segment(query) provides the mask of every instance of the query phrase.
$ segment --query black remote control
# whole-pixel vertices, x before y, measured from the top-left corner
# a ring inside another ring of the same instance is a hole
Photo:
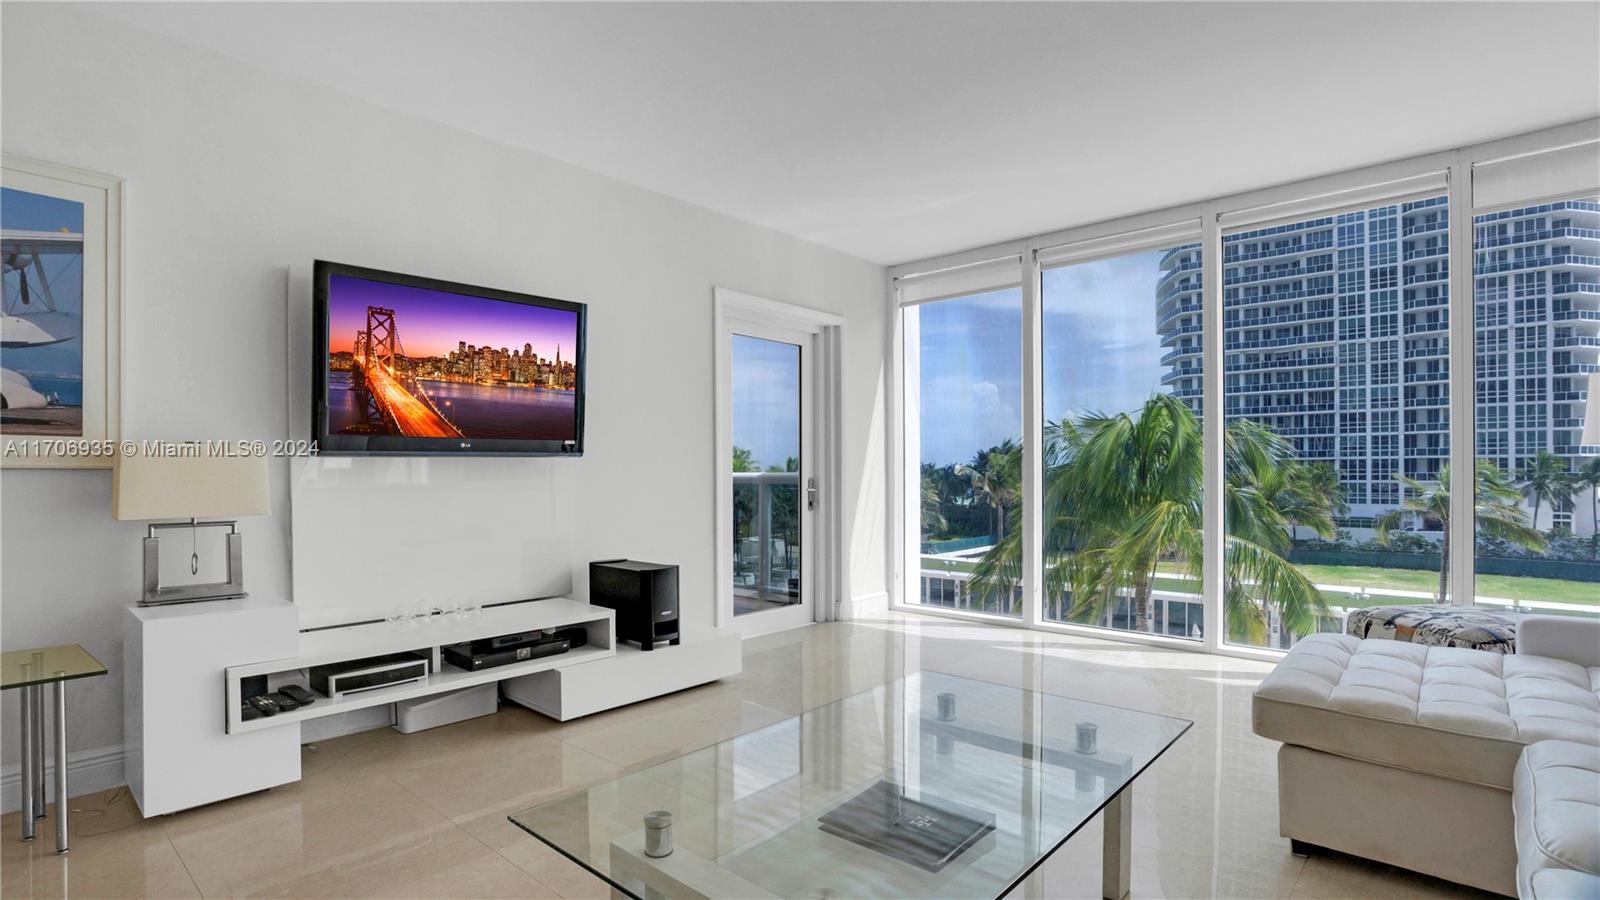
[[[278,705],[269,695],[262,695],[252,698],[247,702],[255,707],[261,714],[269,717],[274,715],[280,710]]]
[[[278,693],[290,699],[300,706],[307,706],[315,703],[316,697],[312,692],[297,684],[288,684],[279,689]]]
[[[250,702],[246,701],[242,704],[241,713],[241,720],[247,721],[262,717],[263,713]]]
[[[278,707],[280,711],[287,712],[298,708],[300,704],[290,697],[284,694],[280,691],[267,695]]]

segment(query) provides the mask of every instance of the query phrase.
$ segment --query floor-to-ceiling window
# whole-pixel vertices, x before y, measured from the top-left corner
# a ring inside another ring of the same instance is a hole
[[[1022,488],[1021,430],[1022,426],[1022,305],[1020,289],[1014,288],[906,306],[902,315],[906,360],[907,455],[920,470],[920,479],[909,484],[916,516],[910,517],[913,565],[907,602],[1012,617],[1021,616],[1022,588],[1018,513]]]
[[[1600,615],[1600,411],[1594,392],[1600,379],[1600,201],[1590,196],[1557,202],[1529,203],[1474,216],[1476,494],[1475,603],[1492,607],[1519,607],[1545,613]]]
[[[1042,620],[1199,639],[1205,626],[1200,578],[1203,560],[1203,499],[1201,251],[1197,242],[1045,267],[1040,280],[1042,355]]]
[[[1282,650],[1311,633],[1340,629],[1352,608],[1446,603],[1600,615],[1600,257],[1600,202],[1591,187],[1600,156],[1592,122],[1282,187],[1264,189],[896,268],[894,275],[904,335],[906,504],[899,510],[914,531],[903,603],[1016,614],[1044,626],[1090,626],[1229,647]],[[1018,463],[1000,480],[973,478],[1001,459]],[[930,293],[915,280],[934,276],[967,286]],[[999,417],[1014,445],[973,424]],[[1004,255],[1009,282],[977,271]],[[1006,312],[983,322],[973,309],[981,300]],[[1021,280],[1024,288],[979,294],[977,288]],[[936,449],[954,434],[962,456]],[[964,406],[961,417],[940,414],[946,403]]]
[[[1435,602],[1444,594],[1440,552],[1445,548],[1449,475],[1448,208],[1442,196],[1317,215],[1224,236],[1224,346],[1228,547],[1223,596],[1230,643],[1285,648],[1301,636],[1337,626],[1337,616],[1351,607]]]

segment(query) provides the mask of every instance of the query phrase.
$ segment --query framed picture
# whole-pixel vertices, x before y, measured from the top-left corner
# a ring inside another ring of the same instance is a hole
[[[8,155],[0,156],[0,263],[3,267],[3,315],[0,332],[0,466],[110,468],[120,434],[123,183],[120,178]]]

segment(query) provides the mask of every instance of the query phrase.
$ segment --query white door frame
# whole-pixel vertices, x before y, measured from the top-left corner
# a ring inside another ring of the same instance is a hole
[[[818,492],[809,543],[802,546],[810,561],[812,612],[816,622],[837,619],[846,584],[847,562],[842,536],[842,332],[843,316],[772,300],[717,286],[714,290],[714,441],[715,505],[714,516],[716,627],[733,626],[732,547],[733,532],[732,509],[732,337],[742,326],[747,329],[782,328],[812,335],[811,383],[801,386],[813,397],[812,458],[802,475],[816,478]],[[763,616],[755,616],[739,630],[752,634],[803,624],[779,620],[769,629],[761,628]]]

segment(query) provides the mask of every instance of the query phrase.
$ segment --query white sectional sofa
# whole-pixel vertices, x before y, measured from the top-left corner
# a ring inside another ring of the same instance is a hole
[[[1255,733],[1284,743],[1279,752],[1280,830],[1303,850],[1326,847],[1509,895],[1519,891],[1519,848],[1526,867],[1572,872],[1541,877],[1569,893],[1574,879],[1600,878],[1600,871],[1581,868],[1594,854],[1538,851],[1518,844],[1518,834],[1539,835],[1547,849],[1585,840],[1582,796],[1590,785],[1600,794],[1600,774],[1577,772],[1567,763],[1600,744],[1600,620],[1529,616],[1520,623],[1516,655],[1324,634],[1301,640],[1259,687],[1252,700]],[[1531,755],[1517,800],[1527,819],[1513,818],[1513,788],[1518,786],[1518,762],[1528,745],[1545,740],[1575,748]],[[1523,896],[1537,896],[1534,871],[1524,873]]]
[[[1600,900],[1600,746],[1564,741],[1543,741],[1531,745],[1521,754],[1514,776],[1513,800],[1517,855],[1517,886],[1519,895],[1530,900]]]

